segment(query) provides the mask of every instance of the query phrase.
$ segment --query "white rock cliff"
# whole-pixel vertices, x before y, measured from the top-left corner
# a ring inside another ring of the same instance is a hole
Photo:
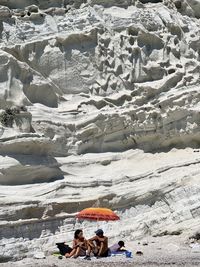
[[[110,1],[100,0],[47,1],[43,0],[0,0],[0,172],[0,262],[32,255],[39,247],[46,252],[53,250],[56,240],[69,240],[73,230],[79,225],[74,218],[75,213],[86,207],[95,205],[106,206],[118,211],[121,216],[119,235],[128,239],[142,238],[147,235],[159,236],[169,234],[189,236],[199,230],[200,214],[200,157],[197,149],[200,143],[200,89],[200,0],[194,0],[125,0]],[[104,226],[111,238],[119,223]],[[84,223],[89,235],[96,225]]]

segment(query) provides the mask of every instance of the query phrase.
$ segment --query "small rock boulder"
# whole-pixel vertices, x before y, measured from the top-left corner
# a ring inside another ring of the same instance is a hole
[[[38,13],[39,11],[39,10],[38,6],[34,5],[30,5],[32,6],[29,6],[26,8],[28,12],[33,13]]]
[[[12,16],[12,12],[11,11],[8,7],[4,6],[0,6],[0,20],[3,20],[8,19]]]

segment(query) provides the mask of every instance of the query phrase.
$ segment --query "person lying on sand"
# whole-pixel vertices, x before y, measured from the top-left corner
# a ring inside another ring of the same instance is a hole
[[[80,256],[85,256],[88,248],[87,241],[84,237],[83,235],[83,231],[79,229],[75,231],[72,250],[70,253],[65,254],[66,259],[67,258],[72,258],[70,257],[76,258]]]
[[[109,250],[111,254],[115,254],[119,253],[119,254],[128,251],[125,249],[125,245],[124,241],[119,241],[119,242],[110,247]]]
[[[126,249],[125,250],[125,245],[124,241],[120,241],[116,244],[115,244],[109,248],[109,256],[113,255],[112,254],[116,255],[121,254],[125,254],[127,258],[132,258],[132,252]]]
[[[90,239],[88,241],[88,251],[86,256],[85,259],[90,260],[90,255],[92,251],[97,258],[100,257],[107,257],[108,255],[108,237],[104,236],[104,233],[102,229],[98,229],[95,233],[96,235]]]

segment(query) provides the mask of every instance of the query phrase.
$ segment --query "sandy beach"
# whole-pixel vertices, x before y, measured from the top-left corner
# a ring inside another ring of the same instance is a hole
[[[2,264],[1,267],[9,267],[14,266],[19,267],[23,266],[24,267],[62,267],[66,266],[71,267],[79,267],[77,266],[86,267],[90,267],[94,266],[99,267],[133,267],[133,266],[137,267],[142,266],[154,267],[161,266],[159,267],[166,266],[172,266],[176,267],[181,266],[181,267],[200,266],[200,254],[196,255],[188,255],[184,254],[180,255],[171,255],[165,256],[158,252],[158,255],[146,256],[138,256],[131,259],[115,259],[97,260],[95,259],[91,261],[77,260],[72,259],[68,260],[64,259],[60,260],[53,256],[47,258],[42,260],[35,260],[27,259],[19,262]]]
[[[132,244],[133,258],[125,258],[125,256],[117,256],[101,259],[92,258],[91,261],[86,261],[83,259],[65,259],[64,256],[62,260],[55,256],[48,256],[44,259],[25,258],[21,261],[17,262],[2,263],[1,267],[65,267],[79,267],[77,266],[86,267],[136,267],[142,266],[146,267],[169,266],[180,267],[200,266],[200,247],[198,243],[191,244],[187,243],[183,244],[183,240],[182,237],[173,237],[167,236],[159,238],[149,238],[148,241],[149,242],[143,241],[131,243],[127,242],[127,247],[131,247]],[[136,251],[142,251],[144,255],[140,256],[136,255]],[[191,248],[195,244],[196,248]]]

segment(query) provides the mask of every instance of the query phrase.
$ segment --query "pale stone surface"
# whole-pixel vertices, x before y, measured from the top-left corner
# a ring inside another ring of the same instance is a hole
[[[4,20],[9,18],[13,15],[12,14],[9,8],[4,6],[0,6],[0,20]]]
[[[120,1],[91,0],[87,1],[37,1],[31,0],[9,1],[0,0],[0,102],[0,224],[0,261],[34,255],[38,248],[46,253],[55,249],[55,241],[70,240],[75,227],[84,227],[88,236],[95,230],[96,224],[85,223],[81,225],[75,221],[74,216],[79,210],[92,205],[106,206],[118,211],[122,218],[120,222],[102,225],[112,239],[116,235],[127,240],[141,239],[145,236],[182,235],[184,240],[199,230],[200,215],[199,210],[200,197],[199,174],[200,158],[198,149],[200,140],[199,71],[199,46],[200,42],[199,27],[199,1]]]

